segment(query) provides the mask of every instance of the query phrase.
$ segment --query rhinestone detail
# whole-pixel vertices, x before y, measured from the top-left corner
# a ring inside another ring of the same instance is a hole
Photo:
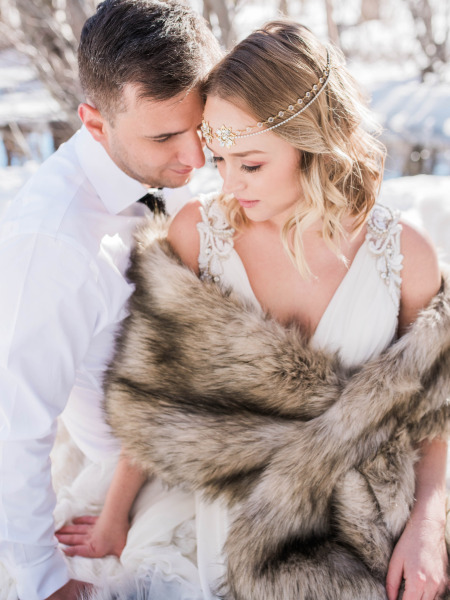
[[[400,211],[394,211],[388,207],[377,203],[372,210],[367,223],[367,232],[366,239],[369,250],[376,259],[376,266],[382,280],[388,288],[390,295],[398,310],[400,306],[401,279],[401,271],[403,267],[403,256],[400,250],[400,238],[402,227],[399,221],[400,215]]]
[[[201,203],[200,210],[202,220],[197,225],[200,237],[199,269],[200,273],[200,278],[205,281],[220,283],[223,272],[223,268],[222,261],[229,256],[234,246],[233,238],[235,231],[227,222],[222,209],[219,203],[217,193],[207,195],[201,195],[199,199]]]

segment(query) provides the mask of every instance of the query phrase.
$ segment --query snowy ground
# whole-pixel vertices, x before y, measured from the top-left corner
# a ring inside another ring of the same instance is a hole
[[[58,104],[36,78],[36,74],[30,65],[28,59],[13,49],[5,49],[0,54],[0,125],[13,121],[21,121],[36,124],[46,122],[51,119],[56,119],[61,116],[61,110]]]
[[[418,175],[420,176],[390,179],[384,182],[381,192],[380,201],[390,206],[395,207],[402,211],[404,218],[409,222],[428,234],[439,251],[441,259],[450,262],[450,176],[438,176]]]

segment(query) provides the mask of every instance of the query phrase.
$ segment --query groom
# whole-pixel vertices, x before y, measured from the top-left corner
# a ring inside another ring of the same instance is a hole
[[[149,209],[137,202],[149,188],[179,188],[188,182],[194,169],[205,164],[199,128],[203,107],[199,86],[205,74],[219,57],[218,45],[203,19],[182,4],[157,0],[104,0],[84,26],[79,49],[79,73],[87,100],[78,108],[83,127],[42,166],[12,204],[0,226],[0,269],[3,279],[0,316],[0,558],[16,582],[19,600],[74,600],[86,585],[70,579],[64,557],[56,545],[52,515],[56,500],[52,489],[49,456],[56,433],[56,419],[67,405],[65,423],[78,447],[89,457],[118,451],[102,418],[102,374],[110,355],[116,327],[125,314],[124,306],[132,290],[124,275],[132,242],[132,230]],[[100,448],[99,439],[110,441]]]

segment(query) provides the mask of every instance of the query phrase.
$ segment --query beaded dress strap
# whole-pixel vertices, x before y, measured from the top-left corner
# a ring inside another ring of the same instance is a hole
[[[217,193],[200,196],[200,211],[202,219],[197,225],[200,238],[199,269],[201,280],[220,282],[223,274],[223,261],[228,258],[234,247],[233,238],[235,231],[229,224],[226,219],[222,208],[219,203]]]
[[[402,282],[401,273],[403,266],[403,256],[400,251],[400,240],[402,227],[399,222],[400,216],[400,212],[378,203],[371,211],[367,224],[367,231],[366,240],[369,251],[373,254],[376,259],[376,266],[382,280],[388,288],[391,298],[399,310],[400,304],[401,282]]]

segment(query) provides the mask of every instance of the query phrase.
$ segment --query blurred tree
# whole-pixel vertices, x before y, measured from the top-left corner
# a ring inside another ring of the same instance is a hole
[[[233,23],[234,18],[245,0],[203,0],[203,15],[210,24],[212,29],[215,33],[221,44],[226,49],[231,47],[237,40],[236,32]]]
[[[449,0],[406,0],[409,9],[415,26],[416,33],[416,37],[421,47],[423,55],[421,58],[421,69],[422,79],[428,73],[432,72],[440,74],[445,63],[449,61],[450,57],[449,37],[450,31],[450,4]]]
[[[289,16],[289,12],[288,1],[286,0],[279,0],[279,4],[278,9],[281,14],[285,16]]]
[[[341,45],[339,31],[339,29],[334,16],[334,5],[333,0],[325,0],[326,18],[327,22],[328,34],[329,40],[338,47],[342,46]]]
[[[353,2],[349,10],[349,8],[347,0],[325,0],[325,6],[329,39],[337,46],[342,47],[341,33],[346,30],[356,27],[370,20],[379,20],[381,17],[381,5],[384,0],[360,0],[357,2]],[[348,13],[354,17],[349,19]]]
[[[98,0],[0,0],[0,34],[13,46],[28,57],[36,70],[41,81],[60,105],[65,114],[65,123],[58,124],[58,131],[67,130],[61,137],[67,137],[80,126],[77,114],[77,107],[82,98],[82,92],[78,81],[76,52],[82,25],[86,18],[93,13]]]
[[[98,4],[100,0],[66,0],[65,4],[66,4],[67,19],[71,27],[76,40],[79,40],[83,26],[87,17],[94,13],[96,5]]]
[[[361,0],[361,21],[375,20],[380,19],[380,8],[381,0]]]

